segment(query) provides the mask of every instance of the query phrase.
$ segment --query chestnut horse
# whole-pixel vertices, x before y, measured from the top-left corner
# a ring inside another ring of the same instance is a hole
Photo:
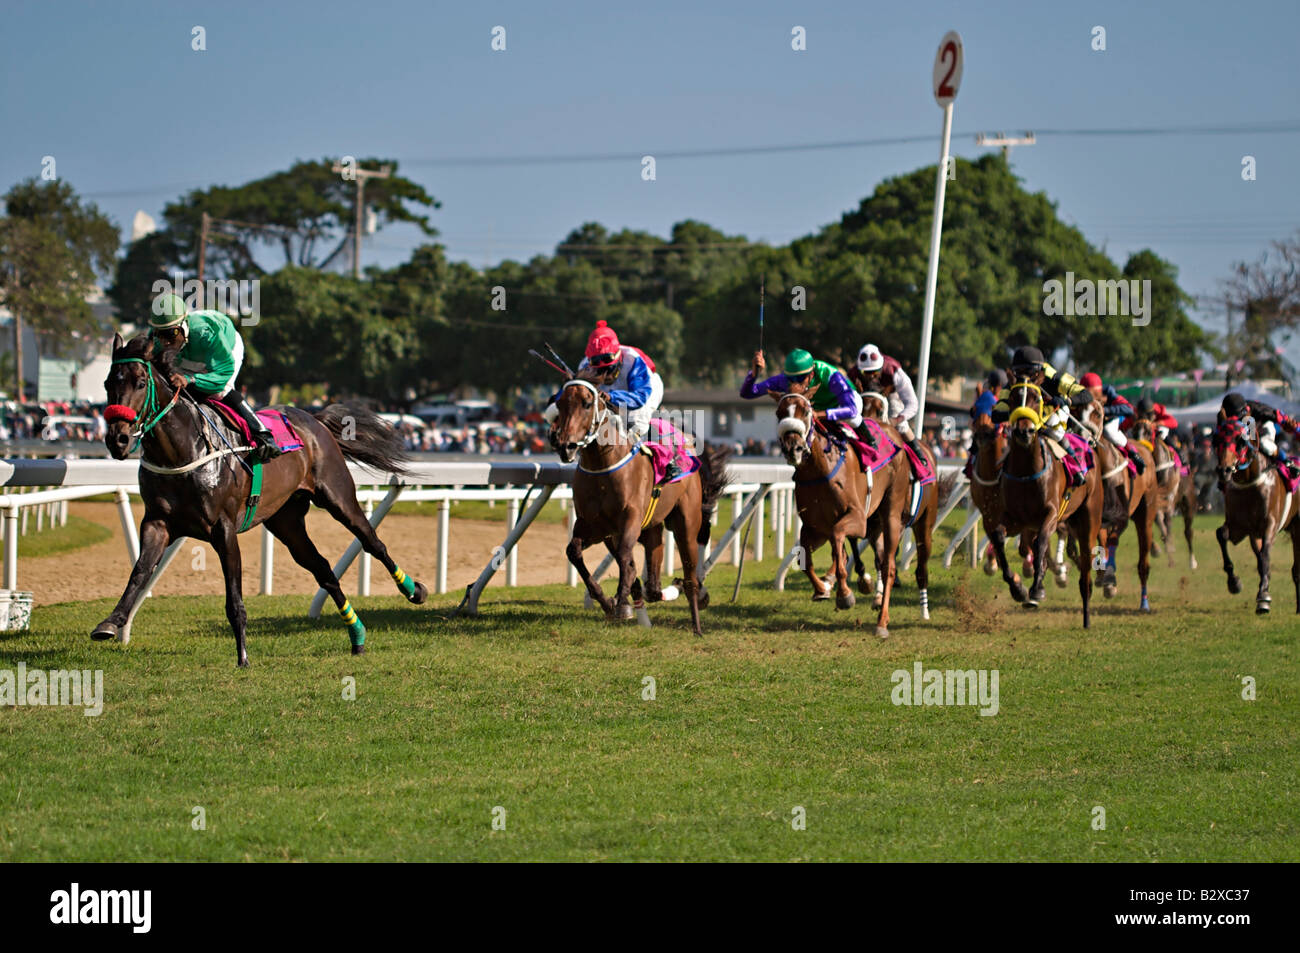
[[[609,620],[628,620],[634,617],[633,601],[662,601],[659,579],[664,553],[663,532],[665,525],[674,535],[683,564],[683,585],[689,601],[693,631],[701,636],[700,609],[707,606],[708,596],[697,575],[700,549],[709,542],[713,510],[726,485],[725,466],[730,451],[715,448],[700,453],[701,467],[697,472],[664,486],[654,486],[654,463],[629,437],[592,372],[583,371],[563,385],[555,403],[559,412],[550,434],[551,443],[564,463],[578,462],[572,489],[576,520],[565,554]],[[615,598],[611,601],[594,581],[583,559],[583,549],[603,541],[619,565],[619,582]],[[639,539],[646,549],[646,584],[636,577],[634,548]]]
[[[868,536],[868,519],[881,508],[885,516],[879,527],[880,538],[876,546],[879,572],[884,583],[876,629],[878,638],[888,638],[889,604],[896,573],[896,552],[901,531],[903,509],[907,504],[910,468],[901,449],[875,474],[863,471],[853,449],[819,429],[813,405],[804,395],[790,393],[777,401],[778,436],[785,460],[794,467],[795,497],[800,520],[801,567],[812,583],[815,601],[829,597],[813,566],[812,555],[825,541],[831,543],[837,609],[851,609],[857,602],[849,586],[845,540]],[[892,428],[884,429],[901,447],[901,439]]]
[[[1157,434],[1153,423],[1147,419],[1134,422],[1132,433],[1144,447],[1150,445],[1156,463],[1155,468],[1157,480],[1155,524],[1165,545],[1169,566],[1174,566],[1171,526],[1174,513],[1181,513],[1184,524],[1184,534],[1189,554],[1190,568],[1195,569],[1197,565],[1192,548],[1194,535],[1193,520],[1198,507],[1194,479],[1190,471],[1186,475],[1179,473],[1180,454]],[[1153,554],[1158,554],[1154,545]]]
[[[1300,612],[1300,499],[1288,491],[1281,477],[1260,451],[1258,431],[1233,417],[1220,424],[1214,435],[1213,442],[1225,503],[1225,522],[1216,531],[1223,558],[1229,592],[1239,594],[1242,586],[1228,553],[1228,543],[1235,544],[1248,537],[1256,558],[1260,582],[1256,600],[1256,614],[1267,614],[1271,609],[1270,582],[1270,557],[1272,545],[1279,531],[1286,529],[1291,535],[1293,555],[1292,577],[1296,590],[1296,612]]]
[[[1127,452],[1112,442],[1103,429],[1104,410],[1100,402],[1094,401],[1081,413],[1081,421],[1098,439],[1094,448],[1103,488],[1102,534],[1099,539],[1103,552],[1095,554],[1096,581],[1106,598],[1112,598],[1118,591],[1115,555],[1120,538],[1130,522],[1134,524],[1138,539],[1138,572],[1141,590],[1140,610],[1150,611],[1148,585],[1153,527],[1158,511],[1158,495],[1157,476],[1151,451],[1136,431],[1127,435],[1143,465],[1142,473],[1130,473]]]
[[[171,540],[186,537],[209,541],[220,559],[225,582],[227,616],[236,640],[238,666],[247,667],[246,614],[242,596],[242,566],[238,535],[262,522],[331,596],[349,630],[352,654],[365,653],[365,629],[345,596],[331,567],[306,533],[305,516],[312,502],[321,507],[356,536],[366,551],[383,563],[409,602],[423,604],[428,590],[399,569],[359,506],[345,457],[389,473],[403,473],[405,457],[400,439],[387,423],[365,409],[333,404],[314,414],[292,407],[282,409],[304,445],[264,464],[260,498],[249,507],[252,476],[235,458],[242,435],[224,422],[211,419],[194,401],[171,389],[167,359],[145,334],[126,344],[115,334],[111,369],[105,385],[108,398],[106,445],[114,459],[123,459],[138,446],[142,448],[139,484],[145,508],[139,531],[140,553],[121,599],[111,614],[90,633],[94,640],[119,638]]]
[[[1011,385],[1009,402],[1012,408],[1007,424],[1011,441],[1000,481],[1004,502],[1003,523],[993,528],[996,540],[1004,543],[1008,531],[1033,535],[1034,578],[1024,607],[1035,608],[1045,596],[1042,577],[1047,567],[1052,533],[1064,522],[1075,544],[1084,629],[1090,627],[1091,560],[1101,526],[1102,488],[1096,467],[1088,469],[1084,485],[1072,488],[1063,464],[1047,446],[1047,438],[1041,433],[1044,417],[1044,397],[1038,385],[1024,381]]]

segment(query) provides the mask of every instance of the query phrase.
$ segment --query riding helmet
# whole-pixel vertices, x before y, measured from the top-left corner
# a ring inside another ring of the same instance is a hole
[[[795,349],[786,356],[783,369],[785,375],[793,377],[801,377],[811,372],[814,367],[814,360],[811,354],[805,349]]]
[[[1039,367],[1046,362],[1040,348],[1026,345],[1016,349],[1012,359],[1012,367],[1016,370]]]
[[[878,347],[868,342],[860,350],[857,356],[857,367],[863,374],[879,370],[884,366],[884,356]]]
[[[607,367],[618,362],[621,357],[620,343],[614,330],[608,326],[604,320],[600,320],[589,337],[585,351],[585,356],[592,367]]]
[[[154,299],[148,322],[151,328],[161,330],[176,327],[184,321],[188,313],[187,308],[182,298],[175,294],[169,293],[160,295]]]
[[[1230,392],[1224,396],[1221,407],[1226,416],[1239,417],[1246,411],[1247,405],[1246,400],[1243,395],[1237,392]]]

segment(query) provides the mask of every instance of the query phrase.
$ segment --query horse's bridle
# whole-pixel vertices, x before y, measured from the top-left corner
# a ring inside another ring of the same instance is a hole
[[[596,386],[587,381],[579,379],[573,379],[566,382],[561,389],[561,391],[573,386],[583,387],[592,393],[594,401],[593,411],[587,433],[576,445],[578,450],[582,450],[593,442],[596,438],[600,428],[608,418],[609,411],[607,406],[603,406],[601,401],[602,393]]]
[[[110,361],[112,365],[139,363],[145,366],[147,387],[145,404],[142,414],[138,414],[131,408],[124,405],[110,404],[105,410],[105,418],[109,422],[121,419],[129,423],[138,422],[139,426],[128,434],[135,441],[134,445],[127,451],[128,455],[140,447],[143,437],[149,433],[176,404],[181,394],[180,389],[175,390],[171,399],[166,405],[159,407],[153,367],[151,363],[143,358],[121,358]]]

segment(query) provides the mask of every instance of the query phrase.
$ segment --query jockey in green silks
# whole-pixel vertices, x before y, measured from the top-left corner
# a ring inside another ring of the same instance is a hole
[[[267,460],[280,454],[270,430],[246,402],[235,385],[243,360],[243,342],[231,319],[222,312],[214,310],[189,311],[181,298],[174,294],[166,294],[155,300],[149,322],[151,335],[171,357],[173,371],[170,376],[171,385],[178,390],[188,387],[200,397],[215,399],[236,413],[248,426],[255,442],[254,454],[258,459]]]

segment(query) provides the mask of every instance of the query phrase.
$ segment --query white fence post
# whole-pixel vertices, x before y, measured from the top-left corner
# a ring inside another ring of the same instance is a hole
[[[438,520],[437,580],[437,592],[444,595],[447,591],[447,574],[448,566],[450,498],[444,498],[439,501]]]
[[[273,570],[274,538],[264,522],[261,528],[262,532],[261,545],[261,569],[260,592],[264,595],[273,595]]]

